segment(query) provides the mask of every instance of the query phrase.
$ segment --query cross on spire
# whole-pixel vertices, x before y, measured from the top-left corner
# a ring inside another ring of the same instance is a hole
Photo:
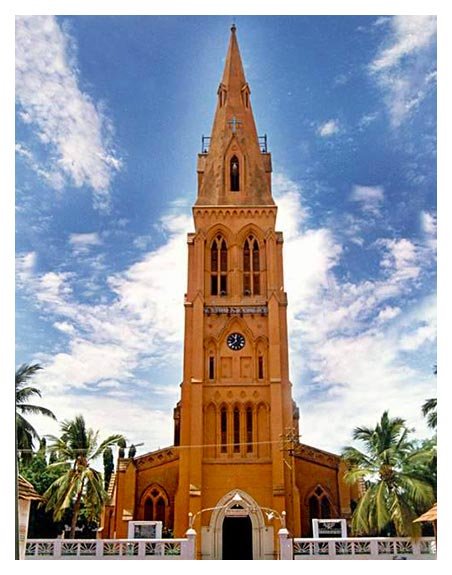
[[[234,115],[231,121],[230,119],[228,122],[228,124],[232,125],[232,133],[235,134],[238,126],[242,125],[242,121],[237,120]]]

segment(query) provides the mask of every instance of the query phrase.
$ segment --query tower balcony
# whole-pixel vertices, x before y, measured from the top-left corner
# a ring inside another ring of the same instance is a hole
[[[202,136],[201,150],[201,154],[208,154],[209,152],[211,140],[211,136],[206,136]],[[268,153],[267,134],[262,135],[264,136],[258,136],[258,140],[261,153],[266,154]]]

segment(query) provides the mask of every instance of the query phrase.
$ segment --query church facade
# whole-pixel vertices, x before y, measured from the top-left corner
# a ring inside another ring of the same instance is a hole
[[[198,535],[198,551],[202,559],[274,559],[276,549],[276,534],[283,520],[292,536],[310,536],[312,518],[347,518],[351,515],[352,493],[343,481],[343,464],[339,456],[299,443],[299,411],[292,398],[292,385],[289,378],[288,339],[283,270],[283,235],[275,227],[277,208],[271,194],[272,163],[266,140],[258,136],[251,106],[250,90],[244,73],[235,30],[233,25],[223,74],[217,94],[218,100],[210,138],[205,138],[198,159],[198,194],[193,210],[195,232],[188,235],[188,280],[185,304],[184,364],[180,400],[174,411],[174,446],[133,458],[120,458],[110,485],[110,500],[104,511],[102,537],[127,538],[129,521],[160,520],[165,531],[182,538],[191,522]]]

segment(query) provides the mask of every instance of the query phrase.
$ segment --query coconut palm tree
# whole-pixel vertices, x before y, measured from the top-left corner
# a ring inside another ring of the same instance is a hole
[[[42,368],[39,364],[35,364],[31,365],[23,364],[16,370],[15,375],[16,411],[16,432],[17,448],[21,456],[21,461],[30,461],[34,444],[34,440],[39,440],[39,435],[31,424],[25,419],[24,414],[41,415],[56,419],[55,415],[48,409],[41,406],[29,404],[28,401],[31,397],[36,396],[41,397],[41,393],[38,388],[29,386],[30,379]]]
[[[432,430],[437,428],[437,398],[432,398],[427,400],[426,400],[422,406],[422,413],[424,417],[427,417],[427,424]],[[436,377],[437,374],[437,365],[435,364],[433,373]]]
[[[409,432],[402,418],[390,418],[386,410],[375,428],[359,427],[353,431],[353,438],[362,442],[365,447],[365,452],[360,451],[354,447],[346,447],[341,454],[350,467],[345,476],[345,481],[350,484],[360,483],[365,485],[365,491],[358,503],[352,517],[352,529],[356,534],[377,534],[393,526],[398,536],[415,536],[420,534],[419,524],[413,524],[414,519],[433,504],[435,498],[431,484],[416,470],[422,468],[422,464],[431,460],[432,454],[430,450],[416,449],[408,438]]]
[[[51,442],[48,447],[49,452],[57,455],[57,461],[48,467],[55,467],[60,466],[62,474],[47,490],[44,495],[47,499],[46,510],[54,510],[54,520],[59,520],[66,509],[72,507],[72,517],[70,537],[74,538],[79,513],[83,502],[90,520],[97,518],[107,497],[103,482],[103,477],[101,473],[92,467],[93,461],[102,456],[105,450],[121,441],[123,437],[119,434],[111,435],[102,441],[98,440],[99,432],[87,428],[83,416],[77,415],[74,420],[66,421],[61,424],[62,437],[48,436]]]

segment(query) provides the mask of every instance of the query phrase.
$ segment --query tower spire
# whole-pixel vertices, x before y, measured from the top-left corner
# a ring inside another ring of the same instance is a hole
[[[218,90],[218,100],[210,140],[210,147],[199,155],[198,167],[199,181],[197,205],[273,205],[270,186],[271,161],[268,152],[261,150],[251,107],[250,89],[246,79],[238,43],[235,24],[233,22],[222,77]]]

